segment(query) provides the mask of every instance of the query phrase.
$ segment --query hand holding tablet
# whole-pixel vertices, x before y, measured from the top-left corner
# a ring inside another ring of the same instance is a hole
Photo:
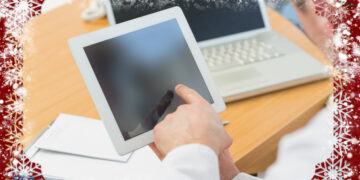
[[[175,7],[113,26],[78,37],[69,40],[69,45],[98,111],[110,137],[118,153],[122,155],[153,142],[153,129],[155,125],[162,121],[166,115],[175,111],[179,105],[184,104],[184,100],[172,91],[177,84],[183,84],[195,90],[218,112],[224,111],[225,107],[223,100],[216,88],[207,66],[189,26],[180,8]]]
[[[232,138],[226,132],[218,115],[208,102],[204,99],[195,91],[183,85],[177,85],[175,91],[181,98],[185,100],[186,104],[180,105],[174,113],[168,114],[162,122],[155,126],[154,131],[154,136],[155,144],[161,154],[165,155],[178,146],[195,143],[202,144],[212,148],[217,155],[218,155],[230,146],[232,142]]]

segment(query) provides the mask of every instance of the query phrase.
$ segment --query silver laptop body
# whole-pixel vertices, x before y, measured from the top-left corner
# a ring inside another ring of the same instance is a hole
[[[330,77],[330,69],[299,48],[288,40],[277,33],[271,30],[269,19],[266,11],[266,7],[263,0],[254,2],[257,9],[253,11],[248,20],[246,20],[243,26],[250,24],[249,26],[256,26],[254,22],[261,21],[261,26],[256,27],[225,35],[213,37],[197,31],[197,26],[193,24],[192,17],[186,16],[198,41],[216,84],[225,101],[229,102],[254,96],[322,79]],[[108,13],[114,10],[109,0],[106,0],[106,5],[109,21],[111,25],[116,24],[114,13]],[[231,25],[214,28],[219,29],[218,32],[231,31],[234,26]],[[255,20],[251,20],[252,17],[259,17]],[[243,14],[241,18],[247,18]],[[211,17],[208,21],[212,21]],[[205,22],[204,26],[208,25]]]

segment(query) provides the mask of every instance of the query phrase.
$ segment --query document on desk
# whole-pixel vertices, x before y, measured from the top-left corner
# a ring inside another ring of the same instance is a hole
[[[43,150],[53,151],[86,157],[102,159],[106,160],[126,162],[130,158],[131,153],[121,156],[117,153],[110,139],[102,122],[98,120],[91,119],[83,117],[61,114],[35,143],[34,146]]]
[[[153,151],[147,146],[146,147],[139,149],[133,153],[128,162],[124,163],[119,162],[88,158],[68,154],[64,154],[45,150],[41,150],[32,157],[31,161],[41,164],[44,177],[48,180],[57,180],[61,179],[72,180],[102,180],[104,179],[109,180],[113,179],[126,180],[131,180],[135,176],[149,174],[155,171],[161,162]]]
[[[153,151],[147,146],[139,149],[130,155],[121,156],[117,154],[113,146],[101,121],[77,116],[61,114],[52,124],[29,147],[25,152],[31,161],[39,163],[42,167],[42,173],[46,179],[54,180],[65,179],[71,179],[75,180],[82,179],[129,179],[140,172],[145,173],[152,173],[161,162]]]

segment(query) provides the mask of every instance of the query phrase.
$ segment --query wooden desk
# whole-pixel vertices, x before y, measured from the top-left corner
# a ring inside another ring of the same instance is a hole
[[[26,146],[38,133],[61,113],[66,113],[99,119],[99,116],[78,69],[67,45],[67,40],[72,37],[109,26],[105,18],[89,24],[84,22],[80,19],[80,14],[87,5],[87,0],[77,0],[77,1],[35,18],[26,26],[25,34],[26,40],[24,48],[25,52],[24,77],[28,95],[25,101],[25,117],[24,124],[25,128],[23,142]],[[332,84],[330,80],[325,80],[297,87],[228,104],[225,112],[221,113],[221,118],[231,122],[226,128],[235,141],[230,149],[232,156],[240,170],[251,173],[262,171],[274,160],[279,139],[284,135],[304,125],[323,105],[332,89]],[[289,39],[322,62],[327,62],[319,50],[309,41],[305,35],[292,24],[274,11],[268,8],[273,29]]]

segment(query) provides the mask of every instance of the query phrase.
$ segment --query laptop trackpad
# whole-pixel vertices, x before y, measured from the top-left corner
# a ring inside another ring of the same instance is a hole
[[[255,68],[251,67],[243,69],[244,68],[236,68],[219,72],[213,73],[214,75],[214,79],[216,83],[220,90],[232,90],[239,89],[239,87],[246,88],[250,86],[259,85],[259,83],[264,82],[266,81],[265,76]]]

